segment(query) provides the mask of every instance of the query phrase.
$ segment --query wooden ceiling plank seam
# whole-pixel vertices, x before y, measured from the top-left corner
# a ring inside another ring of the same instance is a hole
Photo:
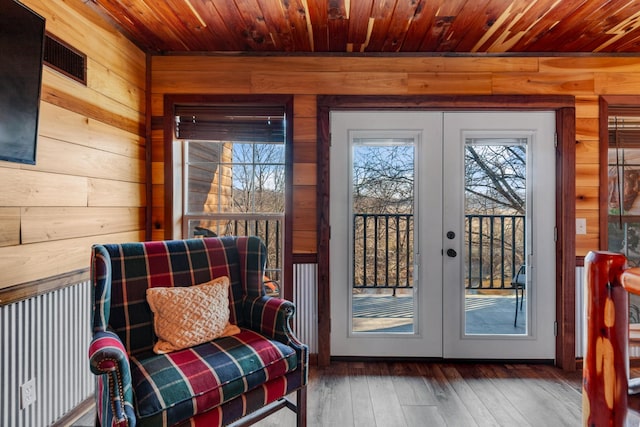
[[[307,14],[304,5],[298,0],[288,0],[290,1],[280,3],[282,4],[286,25],[290,28],[292,44],[291,51],[294,52],[298,51],[309,52],[312,50],[309,34],[307,27]]]
[[[396,2],[394,10],[393,16],[388,29],[382,49],[383,52],[398,52],[402,47],[406,38],[412,20],[415,15],[418,4],[417,2],[407,2],[400,0]]]
[[[129,8],[125,7],[116,0],[95,0],[96,5],[104,9],[109,16],[121,25],[128,30],[128,32],[139,40],[147,49],[155,51],[161,51],[166,44],[166,41],[162,34],[158,34],[155,30],[155,26],[148,21],[143,19],[146,15],[139,13],[133,13],[133,7]]]
[[[190,0],[165,0],[165,4],[184,26],[188,30],[192,31],[201,29],[206,27],[207,25],[200,16]],[[158,5],[157,7],[162,7],[162,5]],[[166,16],[169,14],[164,14],[162,15]]]
[[[505,30],[486,47],[483,51],[490,52],[500,52],[501,50],[510,51],[513,45],[517,43],[535,23],[542,18],[537,16],[537,20],[531,24],[527,30],[520,30],[516,29],[518,23],[522,21],[524,16],[530,11],[533,6],[535,6],[536,2],[530,2],[526,8],[522,11],[512,10],[514,17],[512,21],[507,24]]]
[[[640,52],[640,33],[636,34],[629,34],[626,36],[630,39],[626,41],[620,41],[616,46],[615,53],[636,52]]]
[[[261,2],[257,5],[259,6],[266,26],[273,41],[274,49],[283,52],[291,52],[294,44],[291,38],[291,28],[288,24],[282,2]]]
[[[367,35],[368,24],[372,11],[374,0],[355,0],[350,2],[349,19],[349,24],[348,43],[351,43],[355,46],[360,46],[365,42]]]
[[[512,50],[526,49],[531,44],[543,37],[553,29],[565,15],[573,13],[585,0],[548,0],[544,2],[540,1],[528,12],[532,17],[528,19],[524,19],[513,28],[514,31],[525,31],[525,33],[512,48]],[[526,0],[522,0],[526,4]]]
[[[425,52],[441,52],[439,47],[443,40],[447,39],[448,34],[451,24],[461,12],[467,4],[467,0],[455,0],[453,1],[442,2],[437,5],[438,7],[434,12],[434,20],[429,32],[426,32],[424,37],[420,46],[420,51]],[[475,0],[468,0],[471,2]]]
[[[240,47],[236,45],[236,39],[225,24],[215,8],[211,7],[211,2],[208,0],[182,0],[190,3],[199,17],[206,23],[206,27],[200,29],[200,45],[191,49],[191,51],[224,51],[229,51],[238,50]]]
[[[433,25],[434,25],[437,8],[435,2],[428,0],[421,0],[417,5],[414,15],[409,23],[409,26],[403,43],[401,47],[401,51],[406,52],[415,52],[420,50],[423,40],[427,38]]]
[[[437,16],[458,16],[464,8],[470,7],[470,4],[478,3],[478,0],[442,0],[444,1],[434,2],[437,6]]]
[[[221,1],[211,2],[211,4],[222,18],[227,24],[232,35],[233,35],[242,41],[242,46],[241,51],[257,52],[261,50],[259,45],[251,36],[247,30],[246,25],[235,0],[233,1]]]
[[[563,44],[563,50],[566,52],[578,52],[587,49],[591,52],[596,52],[599,47],[603,49],[611,44],[616,45],[619,40],[619,38],[614,35],[602,32],[591,33],[586,30],[573,39]],[[610,50],[608,48],[604,51]]]
[[[497,31],[485,41],[485,45],[477,49],[480,51],[489,52],[496,52],[501,50],[510,51],[524,38],[528,36],[533,32],[543,32],[553,27],[556,23],[545,20],[545,17],[559,5],[564,0],[536,0],[532,2],[527,0],[517,0],[512,3],[513,7],[510,11],[513,19],[502,23],[501,31]],[[538,25],[543,21],[543,26]]]
[[[513,0],[513,6],[514,13],[523,14],[522,18],[516,22],[511,27],[513,31],[524,31],[531,27],[531,25],[543,20],[548,14],[556,9],[564,0],[535,0],[531,1],[527,0]]]
[[[215,7],[214,3],[209,0],[199,0],[199,5],[198,9],[201,17],[208,22],[207,27],[212,34],[215,34],[217,46],[224,46],[219,50],[226,51],[239,51],[244,48],[244,44],[234,34],[231,28],[227,25],[228,21],[221,15]]]
[[[167,0],[161,5],[157,5],[158,8],[166,6],[168,9],[161,15],[172,18],[166,20],[165,25],[168,25],[180,34],[181,39],[186,48],[191,51],[203,51],[218,47],[211,44],[212,34],[208,24],[202,25],[201,22],[203,19],[195,5],[193,0]]]
[[[611,8],[618,7],[615,11],[605,8],[595,10],[592,15],[585,18],[583,24],[583,31],[578,34],[573,40],[568,40],[564,46],[567,51],[578,51],[587,50],[591,52],[597,52],[610,45],[617,45],[619,40],[627,36],[626,29],[630,26],[634,29],[638,29],[638,13],[640,10],[640,3],[636,2],[629,2],[622,6],[617,6],[610,4]],[[635,26],[630,20],[635,19]],[[608,51],[613,49],[605,49]]]
[[[346,9],[345,0],[329,0],[328,19],[328,31],[329,51],[334,52],[345,52],[347,48],[350,21],[349,16],[349,11]]]
[[[173,13],[166,13],[165,4],[159,6],[164,6],[160,7],[154,3],[149,5],[148,0],[142,0],[134,3],[132,8],[127,8],[130,13],[129,17],[136,16],[145,16],[149,18],[143,25],[148,26],[154,33],[161,32],[161,38],[165,44],[170,44],[174,50],[183,50],[188,49],[188,44],[186,44],[182,36],[184,32],[180,29],[183,25]]]
[[[277,51],[273,34],[267,24],[261,8],[257,0],[235,0],[236,7],[244,23],[247,36],[251,38],[257,45],[261,47],[260,51]]]
[[[266,26],[271,35],[276,50],[287,52],[293,52],[295,44],[292,37],[291,25],[290,25],[284,8],[282,2],[261,2],[259,5]]]
[[[369,42],[367,44],[366,51],[370,51],[379,52],[383,51],[393,17],[397,0],[375,0],[372,10],[371,17],[373,20],[373,25]]]
[[[310,9],[308,4],[308,0],[300,0],[303,6],[307,32],[308,38],[309,38],[310,52],[315,52],[315,46],[314,33]]]
[[[375,22],[375,20],[373,17],[369,17],[368,21],[367,32],[366,38],[364,43],[360,45],[359,53],[360,52],[365,52],[369,43],[371,39],[371,36]]]
[[[329,45],[328,50],[331,52],[346,52],[347,50],[348,37],[349,19],[337,19],[333,20],[328,20],[328,37]]]
[[[328,31],[328,3],[323,0],[305,0],[308,5],[308,13],[313,35],[313,44],[315,52],[326,52],[329,50]]]
[[[637,10],[630,16],[623,19],[614,26],[606,31],[606,34],[613,35],[613,37],[602,45],[597,47],[592,51],[597,52],[604,51],[607,46],[611,45],[615,45],[621,40],[634,31],[637,33],[640,26],[640,4],[636,2],[630,3],[636,6]],[[633,12],[627,9],[625,9],[630,13]]]
[[[475,46],[478,40],[482,38],[482,33],[486,34],[495,31],[499,17],[503,15],[508,5],[503,1],[490,0],[486,3],[478,2],[467,3],[466,7],[462,9],[456,18],[452,23],[450,29],[450,35],[446,42],[447,47],[441,50],[452,51],[463,49],[469,51]]]
[[[566,45],[577,36],[583,32],[585,27],[585,22],[589,22],[589,17],[601,9],[607,10],[605,5],[603,8],[603,3],[594,1],[583,1],[577,8],[565,14],[561,12],[562,8],[557,11],[558,15],[562,17],[557,24],[541,37],[527,47],[527,51],[548,52],[553,52],[557,50],[563,52],[568,52]],[[563,1],[559,6],[565,6]]]

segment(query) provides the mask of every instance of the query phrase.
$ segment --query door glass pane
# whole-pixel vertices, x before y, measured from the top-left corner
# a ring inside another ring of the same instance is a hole
[[[414,267],[414,210],[415,148],[413,139],[397,138],[356,138],[352,140],[351,197],[351,300],[352,332],[369,333],[414,333],[415,312],[413,265]]]
[[[465,333],[469,335],[527,334],[527,294],[525,257],[526,249],[527,169],[527,138],[466,138],[464,154],[465,205],[465,261],[463,274],[465,290]]]

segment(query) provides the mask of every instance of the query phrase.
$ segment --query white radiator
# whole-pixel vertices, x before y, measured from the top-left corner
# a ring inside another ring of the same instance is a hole
[[[63,289],[15,303],[0,307],[0,427],[37,427],[50,425],[92,395],[94,389],[93,376],[89,370],[87,352],[91,334],[90,322],[91,306],[91,283],[87,281]],[[35,379],[36,401],[24,409],[20,409],[20,385],[31,379]]]
[[[586,293],[586,280],[584,267],[580,266],[576,268],[576,357],[584,357],[585,347],[587,340],[587,333],[586,312],[587,308]],[[634,358],[640,358],[640,345],[635,342],[630,342],[628,348],[628,356]]]
[[[294,331],[299,340],[309,346],[309,352],[317,354],[318,350],[317,335],[317,298],[318,294],[317,283],[317,264],[295,264],[293,273],[294,287],[294,301],[296,305],[296,315],[294,319]]]
[[[586,311],[587,307],[586,294],[586,280],[584,267],[577,267],[576,270],[576,357],[584,357],[587,334]],[[640,358],[640,345],[635,342],[630,342],[628,348],[628,356],[631,358]]]

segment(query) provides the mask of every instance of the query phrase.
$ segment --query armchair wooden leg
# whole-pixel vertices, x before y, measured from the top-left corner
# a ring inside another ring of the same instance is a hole
[[[297,427],[307,427],[307,387],[305,386],[297,391],[296,405],[297,407],[296,415],[297,421]]]

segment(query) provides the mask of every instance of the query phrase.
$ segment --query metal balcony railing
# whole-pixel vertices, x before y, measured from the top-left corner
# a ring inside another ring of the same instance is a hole
[[[389,288],[393,289],[404,288],[411,288],[413,284],[412,272],[414,263],[413,242],[413,214],[353,214],[353,288]]]
[[[353,214],[353,287],[363,289],[394,289],[413,288],[414,251],[413,238],[414,223],[412,214],[363,214]],[[520,266],[525,263],[525,217],[521,215],[465,215],[465,288],[470,289],[498,289],[511,288],[511,279]]]
[[[267,262],[265,274],[271,281],[282,282],[283,238],[283,215],[255,215],[251,217],[242,217],[237,214],[225,216],[199,216],[193,215],[185,216],[188,236],[193,237],[224,236],[247,236],[252,235],[259,236],[263,241],[267,249]]]
[[[414,261],[413,241],[414,219],[412,214],[353,214],[353,287],[364,289],[390,289],[395,290],[412,288]],[[470,289],[500,289],[511,288],[511,279],[520,266],[525,263],[525,217],[521,215],[465,215],[465,288]],[[264,240],[268,253],[267,274],[272,280],[280,281],[282,277],[282,217],[274,218],[265,216],[253,219],[197,217],[187,218],[190,236],[205,236],[211,233],[218,235],[258,235]]]
[[[525,215],[465,215],[465,223],[466,233],[465,237],[466,249],[465,257],[466,267],[465,288],[470,289],[498,289],[511,288],[511,281],[521,265],[525,264],[525,250],[526,246],[525,229]]]

